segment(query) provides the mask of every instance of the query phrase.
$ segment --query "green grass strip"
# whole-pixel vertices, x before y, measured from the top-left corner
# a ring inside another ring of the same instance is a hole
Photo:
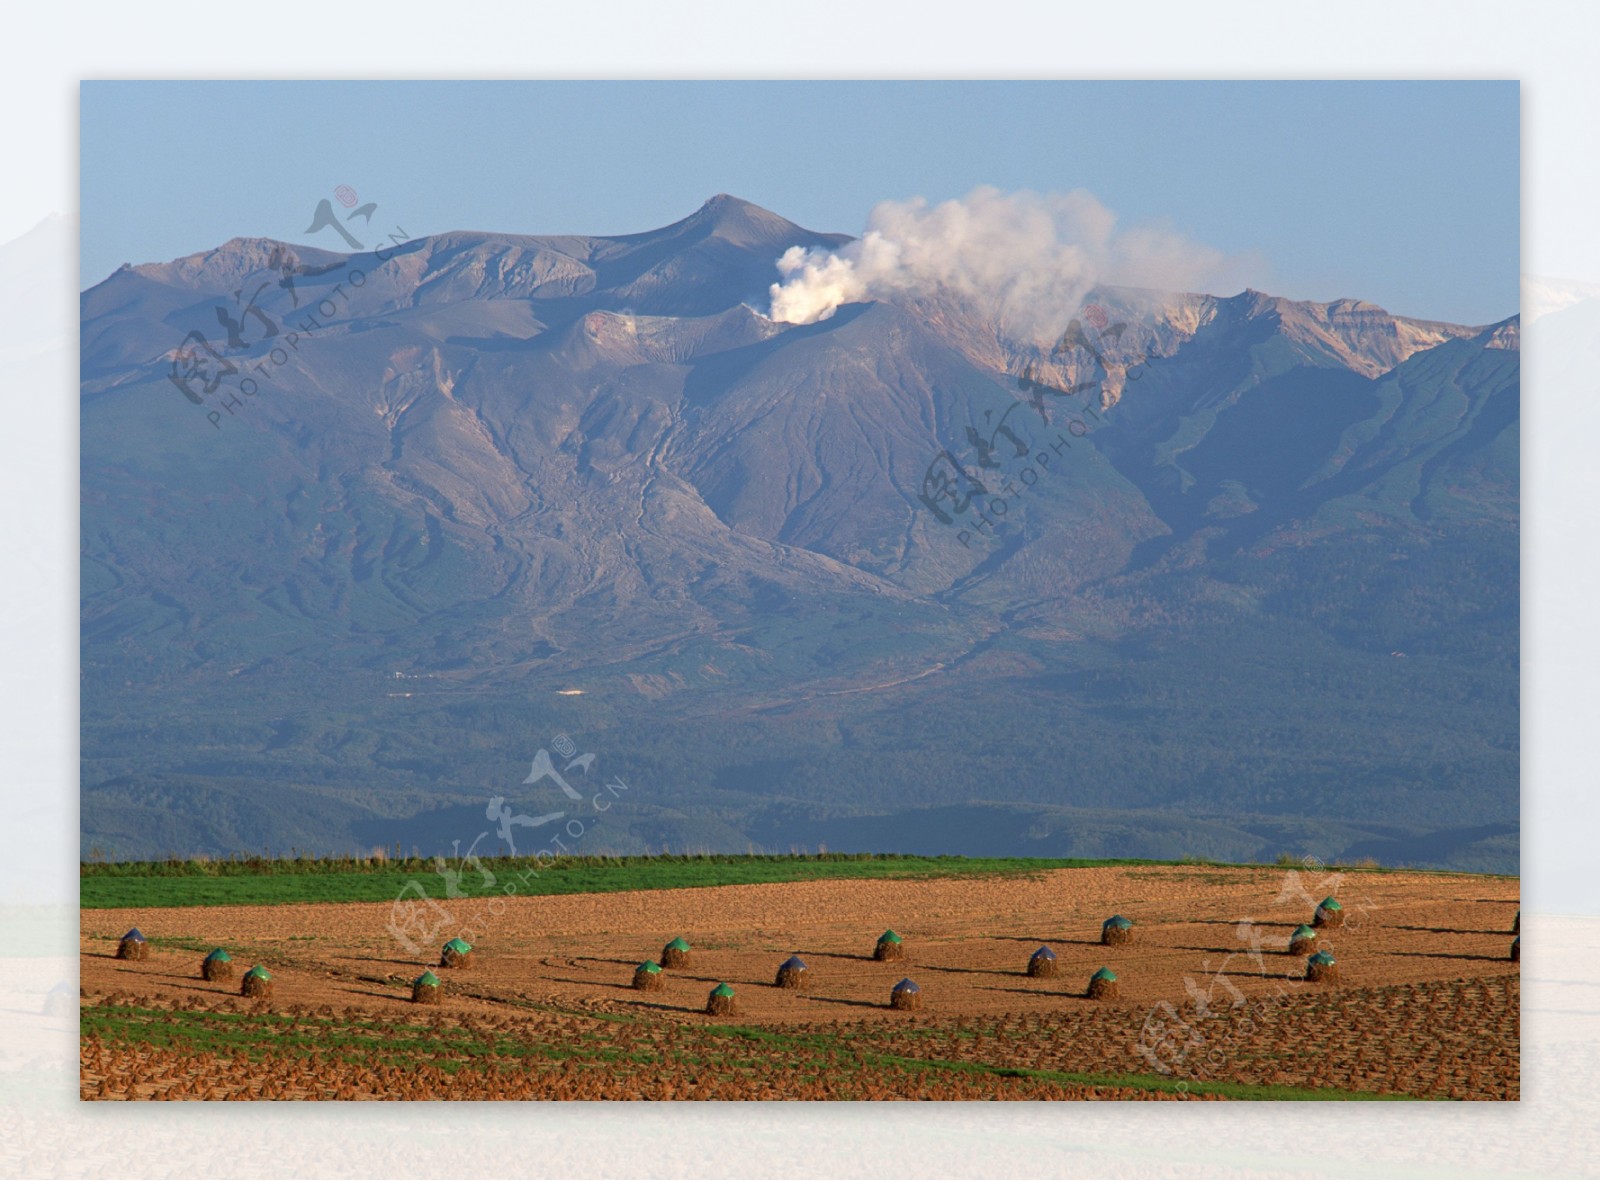
[[[756,1041],[824,1049],[827,1042],[838,1044],[866,1064],[875,1066],[896,1065],[905,1068],[992,1075],[1098,1087],[1113,1087],[1170,1093],[1217,1095],[1230,1099],[1264,1101],[1412,1101],[1410,1096],[1348,1091],[1334,1088],[1301,1088],[1286,1086],[1219,1082],[1194,1082],[1150,1074],[1099,1074],[1009,1067],[970,1061],[907,1057],[845,1046],[834,1039],[811,1035],[789,1035],[759,1028],[739,1026],[714,1026],[708,1028]]]
[[[867,854],[820,854],[812,855],[716,855],[487,859],[475,865],[450,865],[454,888],[467,899],[511,895],[539,896],[823,880],[928,879],[961,875],[1030,875],[1063,868],[1126,867],[1224,867],[1224,863],[1196,860],[978,858]],[[188,860],[82,864],[80,872],[80,906],[84,909],[393,901],[400,897],[447,898],[446,882],[431,859],[247,858],[216,861]],[[1229,865],[1230,869],[1274,869],[1265,865]]]

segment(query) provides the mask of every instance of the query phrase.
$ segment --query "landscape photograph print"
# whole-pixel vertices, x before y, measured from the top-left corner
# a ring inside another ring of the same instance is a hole
[[[80,974],[80,1092],[84,1100],[1516,1100],[1520,1097],[1519,88],[1515,82],[91,82],[82,83],[80,339]]]

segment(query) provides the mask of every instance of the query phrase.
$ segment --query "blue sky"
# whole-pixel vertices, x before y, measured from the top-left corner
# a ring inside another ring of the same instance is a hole
[[[124,262],[165,261],[247,235],[332,245],[330,233],[307,234],[315,204],[343,183],[380,207],[373,224],[398,225],[414,237],[458,228],[524,233],[632,233],[677,221],[717,192],[732,192],[813,229],[858,233],[876,201],[921,196],[938,202],[982,185],[1041,191],[1087,188],[1128,223],[1159,220],[1227,254],[1258,254],[1267,264],[1259,285],[1276,294],[1308,299],[1364,298],[1402,314],[1472,323],[1491,323],[1517,311],[1519,271],[1519,88],[1516,82],[922,82],[537,82],[158,82],[85,82],[81,90],[81,283],[92,286]]]

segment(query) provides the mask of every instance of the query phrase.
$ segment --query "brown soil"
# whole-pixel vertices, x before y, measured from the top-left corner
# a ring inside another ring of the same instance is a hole
[[[491,954],[453,994],[449,1013],[458,1020],[527,1022],[545,1008],[574,1016],[632,1015],[654,1026],[705,1022],[706,991],[723,979],[740,990],[739,1023],[773,1027],[842,1022],[863,1035],[898,1024],[882,1001],[904,970],[860,953],[862,934],[881,929],[888,914],[917,947],[918,983],[936,985],[927,1009],[930,1020],[1072,1021],[1077,1014],[1131,1029],[1108,1060],[1059,1068],[1152,1073],[1134,1049],[1149,1015],[1162,1005],[1180,1012],[1206,995],[1213,1020],[1249,1002],[1304,990],[1305,963],[1268,950],[1309,905],[1303,897],[1282,897],[1285,871],[1193,867],[1120,867],[1053,871],[1032,877],[812,882],[534,898],[451,902]],[[387,931],[390,904],[307,904],[278,906],[84,911],[81,916],[81,983],[85,1005],[138,996],[155,1005],[195,1011],[238,1002],[228,985],[195,980],[192,947],[215,945],[225,934],[242,957],[272,969],[276,1011],[290,1004],[358,1014],[365,1021],[406,1020],[412,980],[426,964],[402,951]],[[1453,875],[1352,873],[1340,883],[1347,923],[1320,942],[1336,945],[1343,987],[1312,999],[1346,1005],[1377,996],[1374,1011],[1332,1030],[1363,1064],[1348,1078],[1390,1078],[1392,1018],[1417,1018],[1405,1027],[1433,1040],[1479,1039],[1489,1066],[1475,1059],[1473,1093],[1516,1090],[1516,1002],[1507,1015],[1479,1006],[1492,1028],[1477,1029],[1435,1005],[1420,1014],[1397,1014],[1383,997],[1397,989],[1515,987],[1519,965],[1507,959],[1505,911],[1518,907],[1518,881]],[[1110,964],[1122,978],[1118,1000],[1092,1003],[1051,981],[1019,975],[1017,957],[1046,942],[1056,950],[1058,973],[1076,982],[1107,962],[1097,917],[1118,909],[1139,913],[1139,942],[1117,948]],[[679,930],[696,942],[696,962],[647,995],[633,990],[632,970],[652,949],[650,932]],[[824,969],[813,988],[800,993],[770,988],[773,957],[793,952]],[[1305,1040],[1275,1074],[1326,1076],[1322,1041]],[[143,963],[113,958],[120,933],[136,924],[159,939]],[[85,1074],[86,1098],[121,1067]],[[307,929],[320,932],[314,943],[295,938]]]

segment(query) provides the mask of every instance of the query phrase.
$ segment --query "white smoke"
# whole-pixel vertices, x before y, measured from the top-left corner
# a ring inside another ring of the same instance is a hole
[[[1226,256],[1159,225],[1142,225],[1118,231],[1114,214],[1085,189],[1061,194],[1009,193],[981,186],[962,198],[931,206],[923,199],[882,202],[872,209],[863,236],[835,251],[791,247],[777,262],[784,281],[771,285],[771,320],[800,324],[826,319],[845,303],[927,293],[939,288],[957,293],[1016,334],[1032,336],[1058,329],[1062,313],[1075,310],[1092,287],[1100,283],[1194,292],[1232,266]]]

